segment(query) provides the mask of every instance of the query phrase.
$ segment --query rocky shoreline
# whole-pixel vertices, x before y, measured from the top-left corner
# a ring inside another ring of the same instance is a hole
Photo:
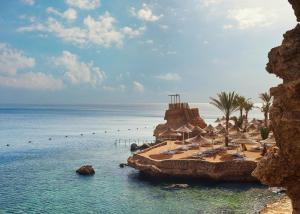
[[[227,181],[250,182],[258,182],[258,179],[251,175],[252,171],[256,168],[257,163],[255,161],[239,160],[228,161],[220,162],[211,162],[203,160],[186,159],[178,160],[156,160],[149,158],[147,158],[139,154],[135,154],[128,158],[128,165],[150,176],[157,178],[171,177],[173,178],[196,179],[208,179],[216,181]]]
[[[292,209],[291,200],[286,196],[283,197],[276,201],[267,205],[266,206],[264,209],[259,212],[259,214],[290,214],[292,213]]]

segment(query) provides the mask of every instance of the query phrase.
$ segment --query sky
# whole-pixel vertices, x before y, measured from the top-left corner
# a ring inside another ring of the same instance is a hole
[[[265,71],[265,66],[268,60],[267,55],[271,48],[280,45],[283,33],[295,26],[296,22],[292,9],[287,0],[129,0],[9,0],[0,2],[0,104],[92,104],[115,103],[156,103],[168,101],[167,94],[180,93],[183,101],[194,102],[208,102],[210,97],[221,91],[235,91],[256,101],[259,93],[264,92],[282,81]]]

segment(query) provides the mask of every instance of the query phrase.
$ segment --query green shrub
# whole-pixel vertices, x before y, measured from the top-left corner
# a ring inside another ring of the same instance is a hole
[[[260,130],[262,140],[264,140],[268,138],[269,136],[270,131],[269,128],[265,127],[261,127]]]

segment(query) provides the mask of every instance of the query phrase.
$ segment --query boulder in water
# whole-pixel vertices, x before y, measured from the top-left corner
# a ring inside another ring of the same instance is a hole
[[[85,166],[81,166],[78,170],[77,168],[76,173],[81,174],[79,175],[83,175],[90,176],[95,174],[95,171],[91,165],[83,165]]]
[[[172,184],[167,186],[166,185],[165,189],[184,189],[189,187],[189,185],[187,184]]]
[[[149,144],[145,143],[138,148],[141,150],[143,150],[151,147]]]
[[[133,152],[138,150],[139,148],[139,147],[136,143],[132,143],[130,147],[130,151]]]

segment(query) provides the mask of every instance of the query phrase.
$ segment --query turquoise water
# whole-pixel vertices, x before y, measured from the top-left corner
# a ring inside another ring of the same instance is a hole
[[[271,200],[278,197],[259,184],[210,183],[202,181],[191,183],[191,188],[171,191],[164,189],[168,182],[156,182],[140,177],[136,170],[129,168],[120,169],[118,165],[126,161],[129,154],[129,142],[138,142],[151,141],[153,128],[157,123],[162,122],[165,105],[140,105],[130,106],[105,105],[101,106],[0,106],[0,213],[127,213],[201,213],[205,214],[216,213],[254,213]],[[75,170],[80,166],[86,164],[92,164],[97,172],[94,177],[81,177],[75,174]],[[207,121],[211,122],[220,114],[205,104],[201,104],[202,114]]]

